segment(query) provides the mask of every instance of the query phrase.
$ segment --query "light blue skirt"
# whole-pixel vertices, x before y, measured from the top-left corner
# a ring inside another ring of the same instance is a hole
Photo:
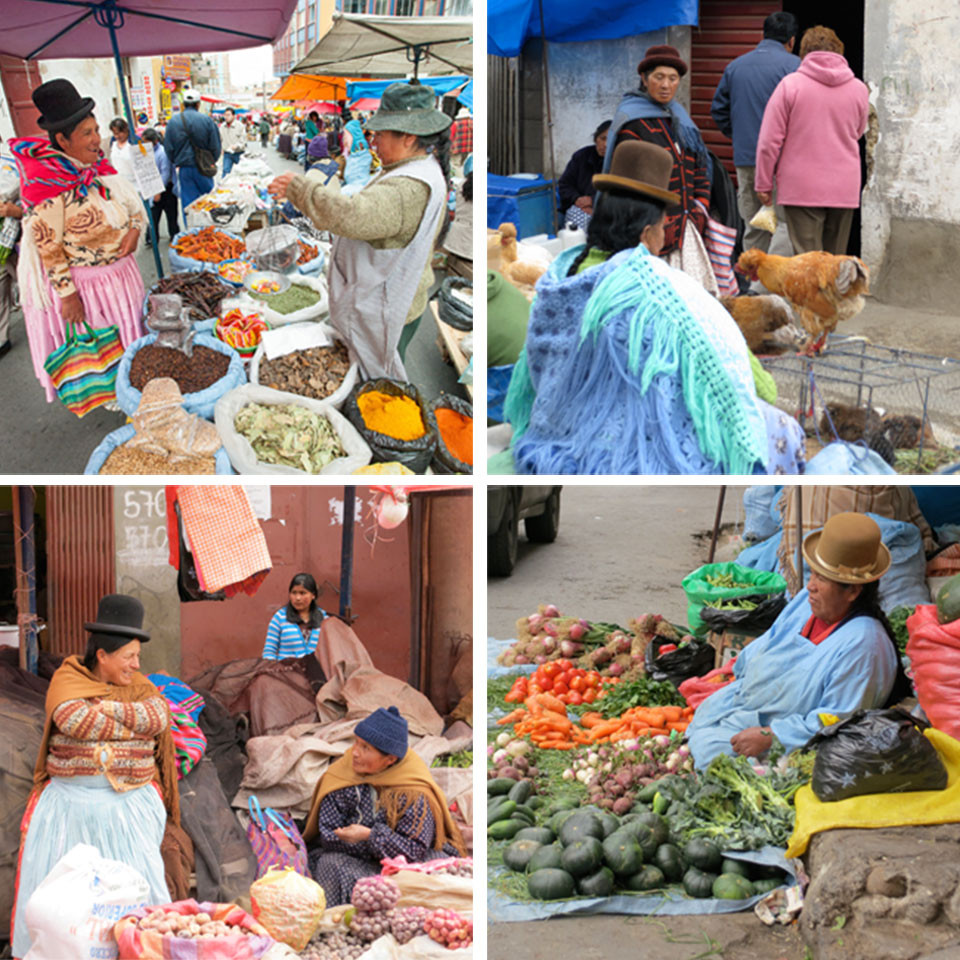
[[[41,794],[29,826],[23,852],[12,949],[14,957],[24,957],[32,944],[25,920],[25,908],[32,894],[59,860],[79,842],[96,847],[103,857],[122,862],[138,870],[149,884],[151,904],[170,903],[160,848],[165,828],[166,812],[156,788],[149,784],[128,792],[115,791],[104,776],[53,778]]]

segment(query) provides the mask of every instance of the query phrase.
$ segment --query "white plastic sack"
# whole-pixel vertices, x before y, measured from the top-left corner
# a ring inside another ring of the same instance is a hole
[[[334,341],[343,339],[325,323],[310,322],[307,323],[287,325],[277,329],[268,331],[263,335],[250,363],[249,378],[250,384],[260,384],[259,375],[260,364],[264,358],[271,359],[304,349],[333,345]],[[340,387],[323,401],[339,409],[354,387],[359,377],[359,368],[351,353],[351,365]]]
[[[135,869],[124,863],[103,858],[94,846],[77,843],[54,867],[29,899],[24,914],[33,945],[22,960],[112,960],[118,956],[118,946],[113,934],[113,927],[122,917],[149,902],[149,886],[147,880]]]
[[[330,404],[252,384],[247,384],[231,391],[220,398],[215,409],[214,422],[232,464],[238,474],[271,475],[283,475],[305,477],[312,475],[298,469],[281,465],[267,464],[258,460],[249,441],[238,434],[234,427],[234,419],[241,409],[251,403],[270,405],[291,404],[304,407],[316,413],[327,416],[348,455],[335,460],[321,471],[320,475],[345,475],[369,464],[372,458],[372,452],[359,433],[347,419]]]
[[[272,327],[295,323],[317,320],[329,314],[328,292],[327,281],[321,276],[316,277],[300,275],[291,276],[292,284],[308,287],[321,294],[321,298],[316,305],[287,314],[281,314],[270,308],[269,301],[252,298],[253,302],[262,307],[266,318]]]

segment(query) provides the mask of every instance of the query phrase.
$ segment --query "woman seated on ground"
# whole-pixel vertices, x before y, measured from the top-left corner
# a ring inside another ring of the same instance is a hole
[[[96,622],[83,625],[90,632],[85,657],[68,656],[53,675],[46,697],[46,723],[34,775],[35,786],[24,816],[12,949],[14,957],[24,957],[31,946],[24,910],[32,894],[63,855],[79,842],[95,846],[103,857],[128,864],[140,872],[148,883],[150,904],[170,903],[161,851],[167,816],[179,826],[179,801],[176,764],[167,701],[139,670],[140,645],[151,638],[142,628],[143,606],[134,596],[110,595],[101,598]]]
[[[319,630],[322,622],[328,615],[316,602],[319,592],[315,579],[308,573],[301,572],[293,577],[288,588],[288,603],[274,614],[268,627],[262,658],[274,660],[302,657],[314,651],[319,639]]]
[[[595,176],[598,193],[585,244],[563,252],[538,283],[524,350],[515,366],[505,404],[505,417],[513,428],[512,454],[516,472],[527,474],[706,474],[797,473],[804,464],[803,434],[797,422],[757,396],[748,347],[729,313],[694,280],[657,257],[664,238],[664,209],[677,199],[667,188],[674,160],[664,148],[641,141],[627,141],[616,148],[610,173]]]
[[[870,517],[854,512],[833,515],[821,530],[808,534],[803,543],[803,555],[811,570],[808,585],[792,599],[768,631],[741,650],[734,665],[735,681],[708,697],[697,709],[686,735],[697,767],[702,769],[718,754],[760,757],[778,740],[788,752],[801,746],[821,728],[820,713],[846,716],[858,710],[891,706],[911,692],[902,667],[891,627],[878,603],[879,580],[890,567],[890,550],[881,541],[881,529]]]
[[[564,224],[585,230],[592,214],[596,189],[593,185],[593,176],[602,172],[607,143],[607,136],[611,121],[607,119],[598,125],[592,136],[593,143],[576,151],[571,157],[558,182],[558,191]]]
[[[355,743],[343,757],[332,763],[317,784],[303,836],[310,847],[309,863],[314,878],[324,889],[328,907],[349,902],[355,881],[381,872],[380,859],[404,855],[408,862],[423,862],[438,858],[466,855],[463,840],[449,812],[447,799],[418,755],[408,747],[408,725],[395,706],[378,709],[355,727]]]

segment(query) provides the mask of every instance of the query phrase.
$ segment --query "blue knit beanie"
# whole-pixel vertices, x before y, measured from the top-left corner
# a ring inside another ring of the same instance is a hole
[[[408,725],[396,706],[391,706],[387,709],[379,708],[355,727],[355,737],[362,739],[385,754],[393,755],[402,760],[408,749]]]

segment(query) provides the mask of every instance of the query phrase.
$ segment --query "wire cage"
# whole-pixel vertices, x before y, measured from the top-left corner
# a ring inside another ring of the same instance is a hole
[[[929,446],[930,431],[939,445],[955,446],[960,440],[960,360],[874,344],[863,338],[830,335],[823,353],[815,356],[788,354],[759,358],[765,370],[775,378],[778,390],[778,406],[798,419],[801,427],[818,431],[823,408],[828,404],[842,404],[879,415],[913,415],[921,420],[916,463],[921,463],[924,443]]]

